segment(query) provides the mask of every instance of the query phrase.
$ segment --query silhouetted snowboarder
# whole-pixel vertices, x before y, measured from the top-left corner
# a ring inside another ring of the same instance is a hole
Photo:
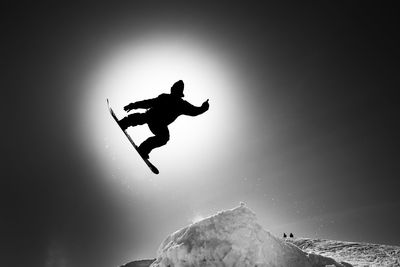
[[[291,232],[289,236],[290,238],[294,238],[294,236]]]
[[[199,108],[182,99],[184,96],[184,84],[182,80],[178,80],[171,88],[171,94],[162,94],[155,98],[131,103],[124,107],[125,112],[129,112],[134,109],[147,109],[146,113],[134,113],[125,117],[119,121],[120,127],[124,130],[131,126],[147,124],[150,130],[154,135],[146,140],[138,147],[138,151],[144,159],[149,159],[149,153],[155,148],[165,145],[169,139],[169,134],[168,125],[175,121],[178,116],[183,115],[196,116],[206,112],[209,108],[208,100],[203,103]]]
[[[203,113],[209,109],[208,99],[199,107],[194,106],[181,98],[183,97],[184,84],[182,80],[178,80],[171,88],[171,94],[162,94],[155,98],[131,103],[124,107],[124,109],[127,113],[133,109],[143,108],[148,110],[144,113],[137,113],[131,114],[119,120],[116,116],[110,105],[108,98],[107,100],[108,108],[111,115],[118,124],[130,142],[140,155],[153,173],[158,174],[159,172],[157,168],[148,160],[150,152],[155,148],[166,144],[169,139],[169,134],[168,125],[172,123],[178,116],[183,115],[196,116]],[[131,126],[143,125],[144,124],[148,124],[149,128],[154,135],[146,140],[138,147],[127,132],[126,129]]]
[[[283,238],[287,238],[287,237],[286,233],[283,233]]]

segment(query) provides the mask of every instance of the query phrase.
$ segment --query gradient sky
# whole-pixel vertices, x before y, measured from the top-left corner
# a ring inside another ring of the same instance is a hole
[[[91,3],[73,5],[32,3],[2,3],[6,15],[3,25],[4,46],[2,89],[2,154],[0,238],[0,266],[97,266],[117,266],[132,260],[154,257],[159,244],[169,234],[194,220],[237,205],[243,201],[256,212],[263,227],[278,236],[291,231],[297,236],[399,245],[400,228],[399,165],[399,107],[397,98],[399,61],[398,10],[391,7],[322,1],[292,4],[257,4],[245,1],[209,3],[170,2],[162,4],[139,2],[124,4]],[[154,163],[160,170],[160,176],[152,175],[119,131],[106,110],[105,98],[109,96],[118,116],[124,116],[122,105],[143,97],[154,97],[167,91],[176,79],[184,79],[186,99],[197,105],[209,97],[211,110],[197,118],[179,118],[171,127],[171,142],[151,155]],[[129,90],[139,82],[142,90]],[[130,76],[123,84],[117,81]]]

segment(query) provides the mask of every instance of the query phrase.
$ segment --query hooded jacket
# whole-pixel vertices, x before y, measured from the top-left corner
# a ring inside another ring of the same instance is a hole
[[[140,108],[147,109],[146,114],[148,117],[150,123],[153,122],[164,125],[168,125],[175,121],[177,117],[181,115],[196,116],[201,114],[208,110],[208,106],[203,106],[197,107],[182,99],[181,97],[170,94],[161,94],[156,98],[135,102],[133,105],[134,108]]]

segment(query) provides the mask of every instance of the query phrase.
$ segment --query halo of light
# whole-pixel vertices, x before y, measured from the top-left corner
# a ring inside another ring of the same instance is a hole
[[[237,86],[235,72],[227,59],[219,54],[217,50],[202,43],[192,38],[178,38],[160,36],[140,41],[130,41],[116,46],[110,50],[93,70],[86,84],[87,93],[82,103],[82,114],[85,114],[82,123],[86,138],[85,144],[99,159],[103,166],[115,165],[117,160],[122,172],[149,173],[144,164],[137,156],[128,141],[112,119],[106,107],[106,98],[110,99],[111,104],[118,118],[128,115],[123,110],[124,106],[131,102],[157,97],[160,93],[169,93],[171,85],[178,80],[183,80],[185,84],[184,99],[197,106],[201,105],[203,101],[209,99],[210,107],[209,111],[197,117],[180,116],[176,121],[169,126],[170,132],[170,140],[165,146],[156,149],[150,154],[151,160],[162,172],[181,177],[188,173],[202,170],[218,165],[218,158],[227,157],[235,135],[235,121],[239,116],[238,109]],[[139,126],[129,129],[132,138],[138,144],[152,135],[146,126]]]

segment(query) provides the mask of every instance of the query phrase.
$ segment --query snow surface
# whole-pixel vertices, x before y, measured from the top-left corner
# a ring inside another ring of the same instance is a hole
[[[157,253],[157,258],[151,265],[151,267],[194,266],[238,266],[242,267],[253,266],[273,267],[277,266],[294,267],[345,266],[352,266],[345,263],[339,263],[330,258],[302,251],[296,246],[279,238],[275,237],[261,227],[257,222],[255,213],[253,212],[242,203],[240,206],[230,210],[223,211],[217,214],[190,225],[169,235],[161,244]]]
[[[400,266],[400,246],[394,246],[365,243],[347,242],[330,240],[299,238],[297,239],[287,239],[287,242],[293,243],[305,252],[312,253],[334,258],[339,261],[344,261],[356,266],[366,266],[370,267],[385,266]]]
[[[317,267],[322,266],[357,266],[370,267],[381,266],[400,267],[400,246],[379,245],[374,244],[303,238],[289,238],[283,239],[274,237],[257,223],[255,214],[243,204],[239,207],[225,211],[192,224],[168,236],[162,243],[157,253],[157,259],[130,262],[122,267],[161,267],[168,266],[172,267],[183,266],[235,266],[239,267],[252,266],[283,266],[287,267],[294,266],[298,267],[305,266]]]
[[[336,259],[338,261],[344,261],[349,263],[354,266],[371,267],[382,267],[387,266],[393,267],[400,266],[400,246],[396,246],[382,245],[366,243],[348,242],[329,240],[302,238],[291,239],[289,237],[285,242],[293,243],[304,251],[309,253],[313,253],[322,255]],[[154,260],[148,260],[146,265],[140,264],[144,261],[135,261],[123,266],[126,267],[149,267]]]

